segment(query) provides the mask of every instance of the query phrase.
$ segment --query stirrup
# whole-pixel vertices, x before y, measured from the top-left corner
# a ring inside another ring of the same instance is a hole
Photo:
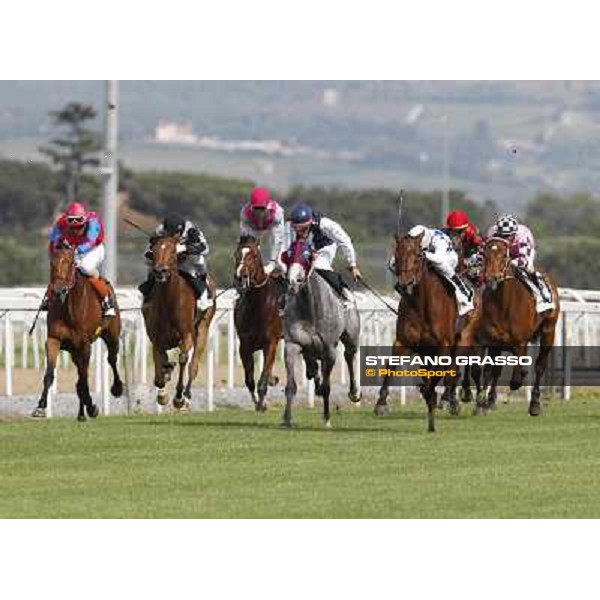
[[[108,297],[103,300],[102,305],[102,311],[103,317],[115,317],[116,315],[115,305],[112,298]]]

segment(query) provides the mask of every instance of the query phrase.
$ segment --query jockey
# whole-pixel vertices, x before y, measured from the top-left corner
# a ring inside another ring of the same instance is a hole
[[[451,240],[446,233],[438,229],[431,229],[421,225],[416,225],[408,232],[409,236],[414,238],[422,236],[421,247],[427,260],[438,274],[451,284],[455,291],[458,307],[458,314],[462,316],[473,310],[473,291],[455,271],[458,264],[458,255],[452,244]]]
[[[486,239],[497,237],[507,240],[509,244],[509,256],[517,274],[532,292],[536,300],[536,309],[538,313],[555,308],[551,290],[543,274],[535,270],[535,241],[531,231],[525,224],[520,224],[516,216],[507,214],[499,217],[494,225],[490,227],[486,233]]]
[[[284,246],[285,236],[285,225],[283,208],[277,202],[271,198],[269,191],[263,187],[257,187],[252,190],[249,202],[244,205],[240,214],[240,238],[250,236],[260,241],[267,236],[271,237],[270,257],[264,268],[265,272],[269,275],[280,266],[279,259]]]
[[[339,273],[334,272],[332,264],[335,258],[338,246],[340,247],[348,265],[350,272],[355,282],[362,277],[357,265],[356,253],[351,238],[339,224],[331,219],[315,211],[308,204],[299,204],[292,211],[290,218],[291,227],[295,238],[307,239],[312,247],[316,251],[313,267],[347,302],[354,303],[354,296]]]
[[[105,258],[104,235],[104,227],[98,215],[94,212],[88,212],[82,204],[75,202],[70,204],[65,212],[57,219],[49,235],[49,248],[50,252],[62,245],[67,244],[75,248],[75,264],[80,273],[87,277],[101,299],[102,303],[102,312],[104,317],[114,317],[116,313],[114,299],[109,285],[100,275],[100,268]]]
[[[477,227],[470,222],[470,218],[466,212],[459,210],[455,210],[450,212],[447,216],[446,223],[446,227],[443,231],[449,235],[451,239],[458,238],[462,248],[467,277],[474,283],[478,284],[480,280],[482,261],[482,257],[481,252],[483,244],[483,240]]]
[[[207,280],[207,270],[205,257],[209,254],[209,248],[205,235],[190,221],[186,220],[175,212],[164,218],[162,223],[152,233],[150,243],[161,237],[179,237],[179,243],[177,247],[178,259],[178,271],[191,286],[198,300],[197,307],[199,311],[204,311],[211,307],[213,303],[209,295]],[[155,283],[153,274],[150,268],[147,280],[138,287],[144,298],[144,303],[148,301]],[[152,267],[152,252],[150,244],[144,254],[147,266]]]

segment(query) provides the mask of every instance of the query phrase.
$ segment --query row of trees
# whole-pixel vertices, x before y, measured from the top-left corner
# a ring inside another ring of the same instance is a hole
[[[122,188],[130,208],[151,225],[169,211],[180,212],[197,222],[205,231],[211,243],[211,267],[222,285],[227,285],[231,278],[233,249],[238,235],[239,211],[254,183],[250,181],[180,173],[134,172],[123,168]],[[43,164],[0,161],[0,285],[43,283],[47,276],[45,235],[56,213],[56,207],[65,199],[64,180],[60,173]],[[543,193],[530,202],[522,215],[537,237],[539,262],[554,273],[561,286],[600,288],[600,267],[596,259],[600,246],[597,232],[600,225],[600,203],[588,194],[578,194],[567,199]],[[326,187],[296,187],[278,198],[287,210],[299,201],[305,201],[344,224],[356,242],[362,269],[371,282],[383,288],[392,283],[386,277],[385,265],[397,223],[398,200],[396,191],[381,189],[358,190]],[[122,226],[119,233],[121,284],[134,284],[145,275],[141,255],[145,241],[136,231]],[[402,225],[404,230],[417,222],[437,226],[441,193],[408,191],[405,196]],[[491,203],[482,205],[471,202],[461,192],[451,192],[452,207],[466,209],[481,228],[487,227],[501,210]],[[80,175],[78,196],[94,209],[100,194],[99,179],[90,175]]]

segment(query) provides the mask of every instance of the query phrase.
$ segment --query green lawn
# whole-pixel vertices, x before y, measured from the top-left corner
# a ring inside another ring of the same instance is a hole
[[[319,410],[296,409],[296,427],[290,431],[279,429],[280,410],[277,406],[264,416],[247,411],[222,409],[213,414],[98,419],[81,425],[73,419],[0,422],[0,517],[550,517],[600,517],[600,401],[592,398],[564,403],[553,401],[538,419],[527,417],[525,404],[502,405],[487,417],[473,418],[465,406],[462,417],[439,416],[437,434],[426,434],[424,406],[396,407],[388,418],[375,418],[369,406],[334,414],[332,430],[322,429]]]

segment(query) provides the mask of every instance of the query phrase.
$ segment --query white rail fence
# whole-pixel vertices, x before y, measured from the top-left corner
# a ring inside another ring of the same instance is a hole
[[[2,383],[0,398],[39,395],[45,363],[44,348],[46,327],[45,312],[41,315],[31,337],[28,334],[44,292],[42,288],[0,288],[0,379]],[[238,342],[234,327],[233,314],[234,293],[229,291],[219,297],[217,311],[210,330],[209,339],[204,358],[204,381],[200,382],[204,389],[207,410],[213,410],[215,406],[215,391],[218,387],[233,390],[242,385],[243,381],[238,354]],[[153,369],[149,356],[150,346],[140,309],[141,298],[136,289],[122,288],[116,291],[122,313],[123,329],[121,338],[120,367],[125,368],[128,387],[133,384],[152,387]],[[562,312],[557,333],[556,346],[600,346],[600,291],[560,289]],[[357,297],[362,326],[361,345],[383,346],[392,344],[395,330],[395,316],[372,295],[360,293]],[[91,388],[101,402],[104,414],[110,414],[109,368],[106,359],[106,349],[100,340],[93,345],[91,364]],[[60,392],[74,392],[72,384],[67,391],[62,389],[60,372],[68,366],[69,360],[65,352],[61,352],[51,397]],[[26,393],[15,389],[15,383],[27,373],[34,373],[37,389]],[[343,385],[347,383],[348,374],[340,345],[334,380]],[[314,388],[303,376],[304,389],[309,406],[314,403]],[[567,382],[563,387],[563,397],[570,397],[570,387]],[[402,402],[406,400],[406,388],[400,388]],[[279,357],[280,365],[283,357],[283,343],[281,343]],[[397,299],[389,297],[387,302],[395,306]],[[258,367],[262,367],[262,354],[258,353]],[[51,399],[48,408],[51,414]]]

